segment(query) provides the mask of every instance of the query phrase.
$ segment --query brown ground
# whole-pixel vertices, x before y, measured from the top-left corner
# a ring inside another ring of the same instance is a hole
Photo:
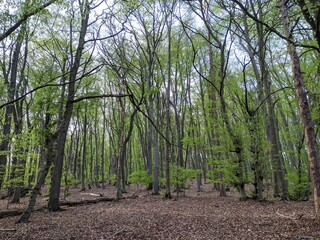
[[[172,200],[166,200],[161,196],[154,196],[143,190],[139,190],[134,186],[130,186],[127,196],[139,195],[135,198],[127,198],[118,202],[103,202],[95,204],[72,207],[63,207],[67,211],[57,212],[38,211],[33,213],[30,224],[14,224],[18,217],[7,217],[0,220],[0,239],[61,239],[86,240],[93,239],[97,240],[114,239],[181,239],[185,240],[192,239],[320,239],[320,227],[314,223],[314,209],[311,201],[305,202],[270,201],[261,202],[250,200],[243,202],[238,201],[235,193],[229,193],[229,197],[219,197],[217,192],[211,190],[211,185],[205,185],[203,192],[197,193],[193,188],[186,191],[186,197],[179,197]],[[80,194],[79,189],[73,189],[69,199],[74,200],[93,198],[89,193],[104,193],[104,197],[115,197],[115,187],[108,186],[106,190],[98,189],[92,189]],[[22,199],[22,204],[9,206],[10,209],[24,207],[29,199]],[[0,200],[0,210],[5,209],[7,201]],[[39,197],[40,204],[45,203],[43,197]]]

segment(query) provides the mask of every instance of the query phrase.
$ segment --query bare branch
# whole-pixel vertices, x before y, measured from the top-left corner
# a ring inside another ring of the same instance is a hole
[[[114,97],[117,98],[128,97],[132,97],[132,94],[101,94],[103,95],[99,95],[83,96],[78,98],[71,101],[73,103],[79,102],[83,100],[91,99],[104,98]]]
[[[296,215],[294,211],[294,213],[290,215],[286,215],[278,212],[279,210],[278,211],[277,209],[276,214],[284,218],[290,219],[293,220],[297,220],[301,219],[304,214],[300,214]]]
[[[243,12],[253,20],[264,26],[270,31],[274,33],[279,37],[294,45],[295,46],[307,48],[310,48],[315,50],[318,52],[320,52],[320,48],[316,46],[313,45],[299,44],[292,40],[291,38],[284,35],[278,31],[278,30],[264,22],[265,21],[262,21],[249,12],[248,10],[240,1],[236,0],[231,0],[234,2],[240,7]]]
[[[50,80],[44,84],[34,88],[17,98],[13,100],[0,105],[0,109],[4,108],[6,106],[14,103],[23,99],[34,92],[47,87],[57,87],[67,85],[71,83],[72,81],[70,81],[62,83],[54,84],[56,83],[50,83],[57,79],[61,77],[65,76],[69,74],[69,72],[62,74]],[[76,82],[84,78],[84,77],[92,75],[95,70],[99,71],[103,65],[99,65],[88,72],[84,74],[78,78],[73,81],[75,82]]]

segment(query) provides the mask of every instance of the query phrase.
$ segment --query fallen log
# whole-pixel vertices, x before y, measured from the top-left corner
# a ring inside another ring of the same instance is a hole
[[[0,229],[0,232],[14,232],[17,230],[15,229]]]
[[[93,199],[89,199],[85,200],[85,199],[78,201],[60,201],[60,206],[75,206],[82,205],[95,204],[101,202],[115,201],[115,198],[100,197],[100,198]],[[25,209],[13,209],[11,210],[0,210],[0,219],[2,218],[19,215],[23,213]],[[38,206],[38,207],[33,210],[36,211],[42,210],[47,208],[46,204],[41,206]]]
[[[8,210],[0,210],[0,219],[3,218],[12,216],[16,216],[21,214],[26,210],[24,209],[14,209],[10,210],[10,209]],[[34,211],[37,211],[45,209],[46,207],[44,204],[43,206],[39,206],[34,209]]]
[[[24,210],[20,209],[22,210],[1,210],[0,213],[0,218],[3,218],[11,216],[15,216],[23,213]]]
[[[295,212],[291,215],[286,215],[278,212],[280,211],[278,210],[277,209],[276,214],[279,215],[281,217],[293,220],[300,220],[304,214],[300,214],[296,215]]]
[[[105,195],[102,193],[80,193],[80,195],[87,195],[99,197],[103,197]]]
[[[79,201],[60,201],[60,206],[71,206],[84,205],[93,204],[101,202],[115,201],[115,198],[99,197],[101,198],[91,199],[86,199]]]

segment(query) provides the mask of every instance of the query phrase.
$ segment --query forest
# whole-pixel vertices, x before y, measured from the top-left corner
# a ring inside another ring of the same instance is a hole
[[[188,210],[207,205],[220,207],[230,202],[244,211],[257,211],[257,216],[273,204],[290,206],[292,211],[307,210],[299,216],[281,213],[272,205],[275,215],[306,229],[301,224],[309,215],[307,236],[320,224],[320,173],[319,144],[320,132],[320,2],[313,0],[145,0],[0,0],[0,226],[5,219],[10,219],[12,228],[31,221],[33,211],[47,219],[49,213],[39,211],[40,204],[51,214],[64,214],[64,206],[97,203],[88,207],[114,207],[116,212],[144,201],[150,208],[167,210],[163,202],[188,206]],[[120,235],[125,232],[123,228],[114,231],[110,238],[127,239],[148,239],[149,235]],[[197,239],[195,236],[182,237],[168,235],[162,239]],[[21,210],[12,212],[16,217],[4,216],[15,206],[20,206]],[[145,193],[145,200],[139,200],[141,191]],[[224,239],[205,236],[199,239]],[[260,239],[261,235],[249,235],[254,239]],[[79,237],[66,237],[62,239],[83,239]],[[195,197],[196,205],[187,195]],[[91,239],[109,239],[97,236]],[[196,218],[196,211],[189,216]],[[0,235],[7,230],[0,228]],[[76,200],[68,202],[73,195]],[[270,239],[277,239],[274,234]]]

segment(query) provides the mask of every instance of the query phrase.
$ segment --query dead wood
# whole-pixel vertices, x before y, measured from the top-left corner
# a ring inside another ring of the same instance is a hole
[[[115,200],[114,198],[100,197],[101,198],[85,200],[77,201],[60,201],[60,206],[75,206],[82,205],[93,204],[101,202],[113,201]],[[1,210],[0,213],[0,219],[2,218],[19,215],[23,213],[25,209],[14,209],[10,210]],[[42,210],[47,208],[47,206],[45,205],[43,205],[38,207],[33,211],[37,211]]]
[[[16,216],[21,214],[26,210],[24,209],[14,209],[10,210],[1,210],[0,213],[0,219],[3,218],[12,216]],[[38,211],[42,210],[46,208],[46,206],[39,206],[35,208],[34,211]]]
[[[17,230],[15,229],[0,229],[0,232],[14,232]]]
[[[303,214],[299,214],[297,215],[294,213],[290,215],[286,215],[281,213],[280,214],[278,209],[276,212],[277,216],[278,215],[284,218],[285,218],[293,220],[298,220],[302,218]]]
[[[116,236],[117,235],[118,235],[126,229],[124,228],[121,229],[113,234],[110,238],[112,238]]]
[[[0,213],[0,218],[8,217],[11,216],[15,216],[23,213],[23,210],[1,210]]]
[[[115,198],[99,197],[101,198],[93,199],[89,199],[78,201],[62,201],[60,202],[60,206],[75,206],[82,205],[93,204],[97,203],[102,202],[114,201],[115,199]]]
[[[87,195],[99,197],[103,197],[105,195],[102,193],[80,193],[80,195]]]
[[[0,218],[0,229],[16,229],[16,231],[0,231],[0,238],[9,240],[22,239],[36,240],[41,239],[75,239],[79,240],[96,239],[210,239],[232,239],[296,239],[305,240],[320,239],[320,230],[314,219],[314,206],[312,202],[287,202],[283,201],[261,202],[250,200],[246,202],[239,202],[236,193],[230,193],[227,198],[221,198],[218,191],[212,191],[210,184],[203,185],[205,191],[198,194],[196,185],[187,191],[187,197],[178,197],[177,201],[167,200],[162,197],[149,195],[143,190],[138,191],[134,185],[130,187],[125,201],[109,202],[85,205],[85,199],[101,198],[80,193],[78,188],[70,190],[69,205],[77,201],[83,205],[71,207],[63,207],[66,211],[49,214],[45,209],[33,213],[31,224],[14,225],[16,217]],[[117,189],[110,185],[106,190],[93,190],[92,193],[104,193],[105,197],[115,197]],[[37,206],[46,206],[46,197],[40,197]],[[18,205],[11,205],[13,211],[15,206],[19,208],[27,204],[27,199],[22,199],[22,203]],[[302,220],[288,220],[285,216],[294,218],[303,213]],[[6,200],[0,200],[4,210],[6,206]],[[139,195],[137,198],[128,196]],[[96,202],[105,200],[101,199]]]

